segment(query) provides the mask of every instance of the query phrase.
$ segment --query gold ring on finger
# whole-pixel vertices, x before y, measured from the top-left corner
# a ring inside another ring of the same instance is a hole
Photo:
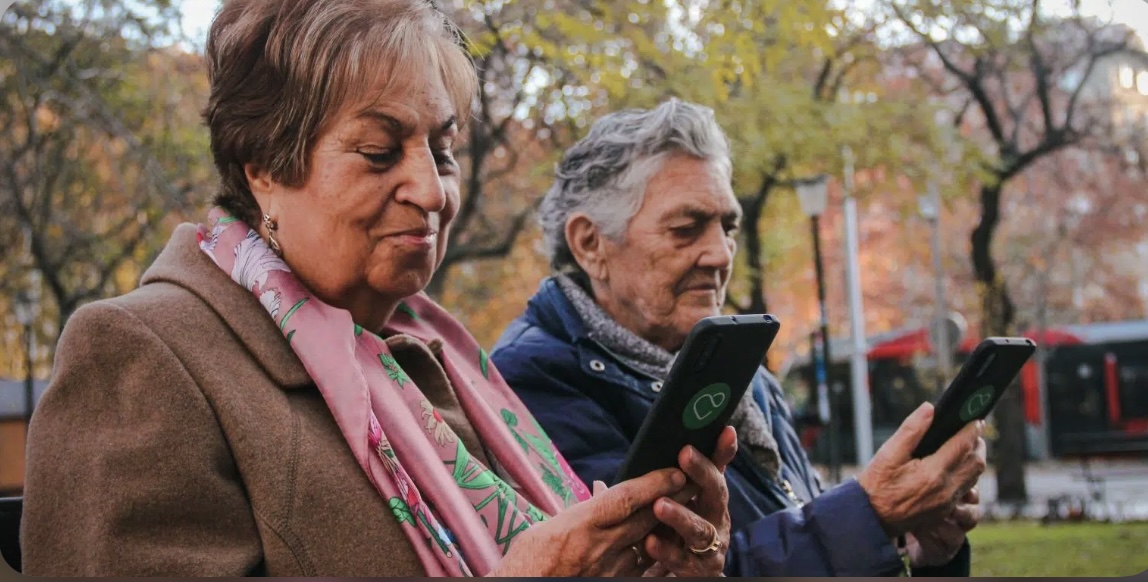
[[[711,540],[706,547],[700,548],[689,547],[690,551],[697,555],[701,555],[720,550],[722,546],[722,542],[718,538],[718,532],[716,527],[711,524],[707,524],[710,526],[712,533]]]
[[[641,552],[637,546],[631,546],[630,548],[634,553],[636,557],[636,561],[638,566],[643,565],[644,558]]]

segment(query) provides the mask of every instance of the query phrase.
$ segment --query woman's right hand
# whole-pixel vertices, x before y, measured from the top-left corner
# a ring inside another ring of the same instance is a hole
[[[976,485],[986,466],[986,446],[982,437],[984,421],[970,422],[935,453],[922,459],[913,458],[912,453],[932,423],[934,411],[932,404],[925,403],[913,412],[881,447],[868,465],[857,477],[857,481],[868,496],[871,506],[892,539],[920,528],[940,523],[953,512],[963,497]]]
[[[496,568],[488,575],[502,577],[561,576],[640,576],[652,565],[640,550],[646,537],[659,523],[652,506],[659,498],[676,495],[686,487],[687,476],[676,467],[653,472],[606,489],[596,491],[593,497],[569,508],[552,518],[534,525],[521,534]]]

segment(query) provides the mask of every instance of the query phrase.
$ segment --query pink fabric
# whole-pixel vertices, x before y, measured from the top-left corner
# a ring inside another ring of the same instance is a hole
[[[199,246],[237,283],[253,293],[273,318],[318,387],[361,467],[389,506],[431,576],[481,576],[490,572],[522,531],[591,495],[518,398],[514,395],[472,336],[441,307],[421,293],[406,300],[386,326],[384,335],[405,334],[425,342],[442,340],[444,368],[466,415],[506,480],[476,460],[395,360],[381,337],[356,325],[348,312],[323,303],[304,288],[287,266],[249,226],[217,209],[211,211],[212,227],[199,226]]]

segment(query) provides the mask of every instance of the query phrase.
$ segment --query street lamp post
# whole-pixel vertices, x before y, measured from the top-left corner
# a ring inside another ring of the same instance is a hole
[[[846,236],[846,273],[850,321],[851,351],[851,379],[856,460],[857,466],[866,466],[873,454],[872,419],[868,372],[867,348],[859,257],[859,227],[857,201],[854,195],[854,156],[850,147],[846,146],[842,150],[844,166],[843,184],[844,196],[844,213]]]
[[[937,390],[939,394],[943,390],[952,373],[952,363],[953,347],[950,343],[951,337],[946,333],[948,313],[946,304],[940,221],[941,206],[938,185],[934,178],[928,181],[928,193],[918,198],[920,215],[929,223],[931,232],[931,246],[934,275],[934,294],[935,308],[932,335],[937,362]]]
[[[17,319],[23,329],[24,337],[25,367],[25,431],[28,430],[34,406],[34,385],[33,364],[34,334],[35,306],[29,294],[22,291],[17,294],[14,305]]]
[[[828,201],[828,176],[823,174],[812,178],[795,181],[795,187],[802,210],[810,219],[820,315],[819,330],[821,348],[815,364],[817,387],[817,401],[822,422],[828,423],[830,443],[830,464],[831,480],[835,483],[840,481],[839,428],[835,412],[835,398],[828,386],[832,386],[830,379],[831,357],[830,353],[823,266],[820,236],[819,219],[826,209]]]

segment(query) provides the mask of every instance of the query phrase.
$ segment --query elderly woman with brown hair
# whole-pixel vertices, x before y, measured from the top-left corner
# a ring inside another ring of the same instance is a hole
[[[476,88],[476,75],[456,29],[432,3],[419,0],[230,0],[215,18],[206,48],[211,92],[205,115],[222,184],[208,225],[182,224],[131,294],[85,306],[70,319],[59,343],[54,378],[31,425],[22,537],[25,572],[34,575],[391,576],[414,575],[715,575],[722,571],[730,531],[722,472],[736,450],[736,437],[728,427],[712,460],[684,454],[682,465],[589,493],[468,332],[422,292],[442,258],[459,200],[459,171],[452,154]]]

